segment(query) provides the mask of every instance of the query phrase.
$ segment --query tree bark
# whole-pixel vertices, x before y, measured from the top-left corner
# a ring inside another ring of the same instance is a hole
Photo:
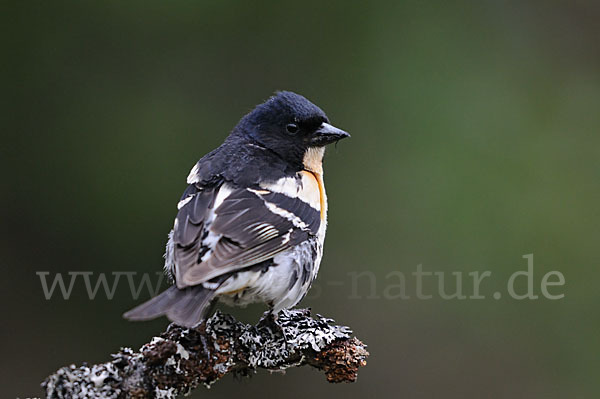
[[[201,384],[208,387],[228,373],[247,376],[260,368],[270,370],[283,370],[290,367],[308,365],[324,371],[328,382],[352,382],[356,380],[359,367],[365,366],[368,355],[365,344],[351,336],[352,332],[348,327],[335,325],[332,320],[319,315],[312,317],[309,310],[283,310],[275,319],[267,312],[256,326],[247,325],[236,320],[231,316],[218,312],[197,328],[189,329],[172,324],[159,336],[155,337],[136,352],[129,348],[123,348],[108,362],[90,366],[70,366],[59,369],[41,384],[48,399],[61,398],[173,398],[189,392]]]

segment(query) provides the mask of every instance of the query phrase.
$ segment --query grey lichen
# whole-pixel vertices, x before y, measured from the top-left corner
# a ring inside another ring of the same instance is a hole
[[[285,310],[280,312],[276,321],[269,323],[260,323],[257,327],[247,330],[239,337],[241,344],[245,346],[249,354],[248,363],[251,368],[277,368],[284,369],[295,365],[289,363],[289,359],[303,353],[309,348],[318,352],[328,344],[339,339],[350,339],[352,332],[348,327],[332,325],[333,320],[322,317],[318,314],[316,319],[311,317],[308,310]]]
[[[311,317],[309,310],[285,310],[275,318],[267,313],[256,326],[241,323],[231,316],[218,312],[198,328],[188,329],[171,324],[166,331],[143,346],[136,352],[128,348],[123,348],[108,362],[98,365],[77,367],[73,365],[61,368],[45,380],[42,385],[48,398],[174,398],[191,390],[202,384],[208,387],[227,373],[249,375],[258,369],[279,370],[306,364],[324,370],[329,382],[350,382],[356,380],[358,368],[365,365],[368,353],[364,344],[351,336],[352,332],[348,327],[334,325],[332,320],[321,316]]]

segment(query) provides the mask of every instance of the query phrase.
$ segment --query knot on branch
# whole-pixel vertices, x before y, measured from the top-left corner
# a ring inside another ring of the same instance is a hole
[[[73,365],[62,368],[47,378],[42,385],[48,398],[173,398],[190,391],[201,384],[209,386],[228,373],[248,375],[260,368],[271,370],[283,370],[290,367],[309,365],[324,371],[329,382],[352,382],[356,380],[359,367],[366,365],[366,359],[369,355],[364,344],[351,336],[352,332],[348,327],[335,325],[333,320],[320,316],[312,317],[309,310],[284,310],[275,318],[267,312],[258,324],[254,326],[239,322],[231,316],[217,312],[198,328],[190,329],[171,324],[162,334],[141,347],[137,353],[127,347],[112,355],[113,360],[99,365],[77,367]]]

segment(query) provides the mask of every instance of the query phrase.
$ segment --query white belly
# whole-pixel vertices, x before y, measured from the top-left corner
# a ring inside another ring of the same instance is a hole
[[[253,303],[260,302],[268,304],[274,312],[295,306],[306,294],[317,275],[322,256],[324,233],[323,231],[322,239],[315,237],[273,257],[274,265],[263,271],[254,271],[238,272],[223,283],[217,292],[221,301],[231,306],[243,306]]]

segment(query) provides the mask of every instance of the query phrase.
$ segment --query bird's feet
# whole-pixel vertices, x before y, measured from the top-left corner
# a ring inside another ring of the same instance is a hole
[[[283,339],[285,348],[288,349],[288,337],[286,336],[284,327],[278,322],[279,316],[279,312],[276,313],[271,310],[264,313],[259,321],[258,326],[263,326],[269,329],[274,336],[281,334]]]

